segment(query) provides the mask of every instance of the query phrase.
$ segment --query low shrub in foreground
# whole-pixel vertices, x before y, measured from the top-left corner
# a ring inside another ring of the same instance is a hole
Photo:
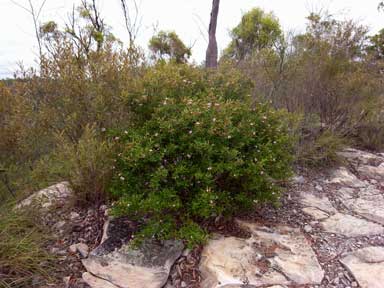
[[[298,145],[297,158],[297,163],[302,165],[311,167],[316,168],[324,167],[332,165],[336,165],[342,161],[337,153],[341,151],[345,145],[346,141],[345,139],[333,132],[328,130],[326,130],[315,135],[311,135],[310,139],[303,139],[302,143]]]
[[[144,222],[143,228],[138,235],[139,239],[150,237],[161,239],[176,238],[185,240],[191,245],[203,242],[206,234],[198,224],[202,220],[222,215],[231,216],[237,212],[252,208],[255,203],[278,200],[279,194],[279,181],[285,180],[291,173],[292,140],[287,131],[285,113],[274,110],[263,104],[258,104],[253,110],[248,104],[237,101],[199,100],[184,99],[176,105],[169,100],[156,110],[151,119],[138,128],[115,135],[121,151],[116,160],[115,173],[110,190],[119,200],[115,203],[113,212],[117,215],[125,215]]]
[[[348,138],[335,131],[328,128],[320,121],[316,114],[308,115],[305,117],[299,114],[296,121],[293,126],[294,132],[297,139],[297,144],[295,148],[296,153],[295,162],[300,166],[304,166],[314,168],[328,167],[332,165],[340,164],[341,160],[337,153],[342,150],[343,150],[344,146],[348,144]]]

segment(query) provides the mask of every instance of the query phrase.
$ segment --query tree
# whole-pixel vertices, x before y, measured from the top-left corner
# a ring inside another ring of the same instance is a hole
[[[323,54],[325,56],[343,60],[347,59],[351,61],[361,58],[366,44],[368,29],[367,27],[352,20],[345,20],[341,21],[334,18],[331,14],[325,13],[311,13],[307,18],[308,21],[306,34],[296,36],[296,48],[297,50],[301,49],[307,53],[312,53],[312,55],[319,55]]]
[[[220,0],[213,0],[210,20],[209,31],[209,42],[208,47],[206,53],[206,67],[209,68],[216,68],[217,66],[218,52],[216,36],[217,21],[219,10]]]
[[[369,38],[370,40],[370,45],[368,45],[367,49],[369,53],[371,53],[375,59],[384,59],[384,29],[381,29],[377,34]]]
[[[75,49],[79,59],[81,55],[88,57],[91,52],[100,52],[106,43],[112,42],[116,39],[110,31],[110,27],[106,25],[99,8],[96,0],[81,0],[81,4],[77,8],[73,7],[72,11],[68,16],[68,20],[65,24],[64,34],[58,31],[53,33],[56,37],[59,33],[64,38],[69,39],[75,47]],[[49,22],[42,27],[42,31],[47,30],[48,34],[53,34],[48,28],[52,26]],[[51,35],[43,35],[47,37]],[[49,23],[48,27],[45,26]]]
[[[186,46],[175,32],[171,31],[172,32],[160,31],[159,33],[153,36],[150,40],[149,44],[149,48],[153,55],[153,59],[158,60],[166,60],[173,61],[177,63],[186,63],[191,55],[191,49]]]
[[[278,19],[271,13],[265,13],[261,8],[255,8],[243,15],[241,21],[231,32],[231,36],[232,40],[227,48],[225,52],[225,56],[238,60],[243,60],[249,56],[252,56],[254,53],[266,48],[271,48],[282,36],[282,31]]]

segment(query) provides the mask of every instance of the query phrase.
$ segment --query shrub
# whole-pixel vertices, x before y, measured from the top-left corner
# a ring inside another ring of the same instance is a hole
[[[105,202],[107,198],[106,192],[108,184],[110,180],[112,168],[112,144],[104,139],[96,130],[94,126],[89,125],[84,128],[83,134],[77,143],[73,143],[62,136],[57,136],[58,147],[52,153],[41,159],[32,173],[35,182],[39,182],[43,186],[65,180],[69,181],[73,190],[74,204],[83,206],[88,205],[99,205]]]
[[[356,139],[356,144],[366,149],[377,151],[381,152],[384,148],[384,119],[379,121],[368,121],[364,123],[357,128]]]
[[[214,95],[219,98],[227,100],[236,100],[249,98],[251,91],[252,85],[248,78],[243,75],[240,71],[228,65],[224,65],[217,71],[208,71],[192,65],[160,62],[152,67],[147,68],[141,79],[137,80],[135,89],[126,95],[125,100],[129,109],[135,113],[136,123],[140,123],[151,118],[155,109],[160,106],[168,99],[172,99],[179,101],[184,98],[189,98],[198,99],[206,97],[206,95]]]
[[[284,108],[291,112],[301,114],[307,119],[315,115],[322,126],[327,132],[323,135],[317,132],[300,144],[305,145],[297,148],[306,153],[305,158],[311,154],[319,160],[323,158],[332,159],[330,149],[336,148],[335,142],[339,142],[340,138],[351,140],[358,140],[358,144],[365,147],[380,149],[381,143],[384,143],[382,120],[378,122],[376,115],[382,114],[377,107],[382,107],[383,83],[382,71],[383,66],[378,45],[380,34],[368,39],[368,28],[350,20],[339,20],[326,12],[318,14],[309,14],[306,32],[302,34],[296,35],[289,33],[284,37],[277,38],[273,45],[254,52],[235,65],[254,82],[255,87],[253,95],[256,99],[262,99],[271,100],[275,108]],[[252,45],[258,45],[253,38],[249,38]],[[324,142],[327,138],[331,141],[329,145]],[[313,126],[310,130],[316,130],[318,126]],[[305,152],[304,149],[309,147],[310,151]],[[320,149],[318,145],[327,145]],[[317,149],[319,149],[319,155],[315,155]],[[332,138],[329,133],[334,133]],[[371,143],[365,143],[367,139]]]
[[[237,101],[222,101],[215,98],[207,99],[194,99],[186,98],[179,102],[170,98],[157,109],[151,119],[138,128],[117,135],[121,149],[116,161],[116,169],[110,190],[119,199],[114,206],[114,214],[119,215],[127,215],[137,220],[144,220],[144,225],[139,237],[179,238],[195,244],[204,240],[204,231],[196,224],[202,220],[222,215],[231,216],[238,212],[251,208],[256,203],[277,200],[279,195],[279,181],[285,180],[290,174],[291,148],[292,140],[288,133],[283,112],[273,110],[264,104],[257,104],[253,110],[248,104]]]
[[[365,106],[365,119],[358,124],[353,134],[355,143],[358,146],[362,147],[362,148],[380,152],[384,149],[384,111],[383,107],[384,101],[382,96],[378,101],[372,101]]]
[[[341,151],[346,142],[346,140],[335,132],[328,130],[321,130],[315,133],[312,132],[308,133],[307,138],[305,135],[301,135],[301,143],[297,147],[297,157],[296,161],[300,164],[305,166],[309,166],[313,168],[317,167],[321,167],[338,164],[341,160],[337,153],[337,152]]]

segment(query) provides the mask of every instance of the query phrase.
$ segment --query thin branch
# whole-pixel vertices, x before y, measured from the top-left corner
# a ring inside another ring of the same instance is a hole
[[[203,38],[206,43],[208,43],[208,38],[207,40],[206,34],[208,34],[208,29],[204,23],[199,15],[194,13],[193,16],[197,17],[193,19],[199,30],[200,34]],[[203,29],[201,27],[204,27],[205,32]],[[198,19],[199,21],[197,21]],[[198,22],[200,21],[200,23]]]
[[[42,11],[43,7],[44,7],[47,0],[44,0],[41,5],[39,9],[37,15],[37,17],[38,19]]]
[[[29,9],[13,0],[10,0],[12,3],[20,8],[21,8],[30,14],[31,13]]]
[[[136,0],[131,0],[133,4],[133,8],[134,12],[132,14],[134,15],[131,15],[130,10],[127,3],[127,0],[122,0],[118,1],[120,2],[124,18],[125,24],[128,33],[130,45],[132,47],[136,39],[140,29],[142,21],[141,17],[139,21],[139,7]]]

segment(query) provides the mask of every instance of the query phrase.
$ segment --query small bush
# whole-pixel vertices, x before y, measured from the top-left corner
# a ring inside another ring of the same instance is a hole
[[[357,133],[356,140],[358,145],[363,148],[375,151],[379,151],[379,152],[383,151],[384,147],[384,123],[377,122],[371,121],[373,122],[367,122],[362,125],[357,129]]]
[[[341,160],[337,153],[342,150],[346,140],[332,131],[329,130],[319,131],[319,132],[315,134],[310,134],[310,138],[303,137],[301,143],[297,147],[297,162],[302,165],[306,166],[315,167],[321,167],[338,164]]]
[[[143,237],[172,238],[179,238],[194,244],[201,242],[205,239],[205,233],[196,223],[202,220],[221,215],[232,216],[237,212],[249,209],[256,203],[277,200],[279,196],[279,181],[285,180],[290,174],[290,167],[292,146],[291,137],[288,135],[284,113],[270,109],[267,105],[259,104],[252,110],[248,104],[237,101],[201,100],[187,98],[179,102],[170,99],[157,109],[151,119],[138,128],[116,136],[120,143],[121,151],[117,159],[115,172],[110,191],[119,199],[114,206],[114,214],[119,215],[127,215],[138,220],[144,220],[145,224],[139,236]]]
[[[371,107],[367,106],[366,110],[370,112],[367,116],[365,120],[360,122],[354,133],[354,139],[357,145],[365,149],[382,152],[384,148],[384,100],[380,98],[380,101],[371,103]]]
[[[62,136],[57,136],[57,142],[60,143],[53,153],[41,159],[33,172],[34,181],[44,185],[48,185],[56,182],[65,180],[69,181],[74,193],[74,204],[83,206],[86,205],[100,205],[107,199],[106,190],[111,177],[112,165],[112,145],[100,135],[101,131],[97,132],[94,126],[86,126],[82,135],[77,143],[72,143]]]

